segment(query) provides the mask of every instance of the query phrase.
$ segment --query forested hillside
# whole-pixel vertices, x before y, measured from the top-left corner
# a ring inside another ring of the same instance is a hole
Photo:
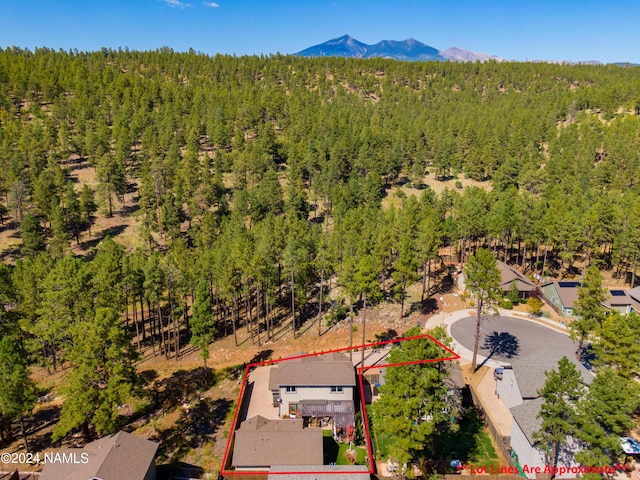
[[[12,49],[0,50],[0,216],[4,264],[0,264],[1,333],[34,362],[55,371],[63,364],[71,365],[67,401],[56,435],[61,437],[79,426],[104,434],[117,426],[117,406],[136,391],[133,348],[151,348],[155,356],[179,357],[184,337],[205,351],[216,336],[234,335],[245,326],[257,344],[271,338],[274,324],[293,314],[293,331],[316,319],[320,328],[329,305],[328,289],[338,286],[346,306],[356,301],[377,302],[383,299],[404,303],[407,287],[423,277],[423,296],[431,285],[427,275],[442,246],[463,259],[478,245],[485,245],[529,274],[577,276],[590,264],[608,270],[620,282],[634,282],[640,250],[640,68],[532,63],[410,63],[379,59],[208,56],[165,49],[149,52],[104,50],[94,53]],[[485,186],[434,192],[425,181],[475,179]],[[408,183],[422,194],[383,203],[392,187]],[[28,411],[28,397],[2,419],[6,423]],[[120,240],[120,220],[135,223],[135,235]],[[111,218],[111,228],[96,231],[96,223]],[[92,172],[89,180],[76,174],[80,170]]]

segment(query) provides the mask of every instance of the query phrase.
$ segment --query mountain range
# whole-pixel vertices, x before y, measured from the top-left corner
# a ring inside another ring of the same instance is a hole
[[[490,60],[503,61],[498,57],[483,53],[474,52],[458,47],[452,47],[442,51],[411,38],[403,41],[383,40],[373,45],[368,45],[357,40],[349,35],[345,35],[308,48],[295,54],[299,56],[310,57],[337,56],[351,58],[387,58],[408,61],[482,61]]]

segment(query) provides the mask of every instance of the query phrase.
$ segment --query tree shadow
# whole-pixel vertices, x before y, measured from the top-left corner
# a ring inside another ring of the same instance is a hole
[[[142,371],[138,374],[138,375],[141,380],[146,384],[150,383],[158,378],[158,374],[156,370],[154,369],[150,369]]]
[[[339,445],[332,436],[323,436],[323,455],[324,465],[336,464],[339,452]]]
[[[388,329],[386,332],[378,333],[375,334],[376,341],[379,342],[387,341],[392,340],[398,338],[398,334],[396,330],[392,329]]]
[[[0,225],[0,233],[10,230],[14,230],[16,231],[11,234],[11,237],[16,238],[20,238],[20,224],[16,221],[12,219],[8,219],[4,223]]]
[[[169,377],[155,382],[150,393],[156,407],[163,410],[168,410],[177,406],[194,394],[204,388],[205,382],[203,367],[198,367],[191,370],[179,370],[175,372]],[[209,387],[213,386],[216,382],[216,376],[214,372],[209,371]]]
[[[181,414],[173,427],[162,431],[152,439],[160,442],[158,453],[160,457],[171,463],[179,462],[193,450],[201,447],[207,442],[213,442],[217,432],[224,424],[226,418],[234,403],[228,399],[217,399],[213,400],[206,398],[191,403],[188,407],[183,407]]]
[[[483,364],[488,360],[494,356],[510,359],[518,355],[520,347],[517,337],[507,332],[501,332],[493,331],[487,336],[485,336],[481,349],[484,350],[490,350]]]
[[[407,316],[417,311],[421,314],[425,315],[429,315],[439,311],[438,302],[436,298],[430,297],[432,298],[427,298],[420,302],[412,303]]]
[[[177,462],[172,464],[158,465],[156,468],[157,480],[170,480],[178,478],[202,478],[205,472],[203,468],[198,466],[182,462]]]
[[[46,408],[42,408],[32,415],[25,417],[25,431],[27,435],[29,446],[32,452],[44,451],[52,446],[52,431],[48,428],[58,423],[61,411],[61,406],[54,405]],[[21,445],[23,440],[20,435],[16,435],[14,440],[18,440]]]
[[[177,371],[170,377],[160,380],[156,380],[158,373],[154,370],[145,370],[140,373],[141,383],[145,385],[154,382],[149,390],[144,390],[143,397],[149,401],[131,414],[120,417],[120,422],[128,427],[135,427],[145,423],[196,397],[196,392],[203,390],[205,385],[214,386],[219,376],[210,367],[205,371],[203,367],[198,367],[188,371],[184,370]]]
[[[113,238],[119,235],[126,229],[126,225],[117,225],[105,229],[99,232],[94,234],[95,238],[91,239],[92,240],[81,241],[79,249],[85,252],[97,247],[100,243],[107,235]]]
[[[0,260],[5,261],[13,259],[14,260],[21,258],[20,249],[22,245],[23,244],[19,244],[12,247],[10,247],[6,249],[0,253]]]
[[[264,349],[254,355],[250,361],[247,363],[251,364],[263,362],[270,359],[273,353],[273,350],[269,349]]]
[[[578,359],[583,366],[590,371],[594,368],[592,366],[594,361],[596,358],[596,353],[591,344],[585,344],[582,349],[577,351]]]
[[[134,215],[140,208],[138,204],[137,203],[133,205],[125,205],[121,207],[119,214],[123,217],[130,217]]]
[[[478,457],[482,457],[482,453],[485,448],[482,444],[480,434],[484,428],[483,423],[475,408],[469,407],[465,411],[459,424],[459,428],[457,432],[443,432],[436,443],[436,454],[434,463],[439,473],[452,473],[446,471],[451,460],[457,459],[464,463],[468,463]]]

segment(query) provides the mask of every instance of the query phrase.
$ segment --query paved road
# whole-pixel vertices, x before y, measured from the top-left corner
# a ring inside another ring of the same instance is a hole
[[[565,334],[534,322],[512,317],[501,316],[484,321],[481,327],[480,346],[478,353],[483,356],[496,360],[507,362],[530,355],[544,348],[553,348],[561,351],[570,358],[575,355],[577,348],[577,343],[572,342],[569,337]],[[465,317],[450,325],[451,336],[461,345],[469,350],[473,350],[475,331],[475,317]]]

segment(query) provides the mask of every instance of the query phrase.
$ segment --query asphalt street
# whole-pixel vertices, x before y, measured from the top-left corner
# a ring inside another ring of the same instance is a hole
[[[544,348],[550,348],[561,351],[570,358],[574,356],[577,349],[577,342],[571,341],[568,335],[534,322],[512,317],[500,316],[484,320],[481,326],[480,345],[478,353],[493,360],[508,362],[528,356]],[[450,325],[451,336],[462,346],[469,350],[473,350],[475,331],[475,317],[465,317]]]

